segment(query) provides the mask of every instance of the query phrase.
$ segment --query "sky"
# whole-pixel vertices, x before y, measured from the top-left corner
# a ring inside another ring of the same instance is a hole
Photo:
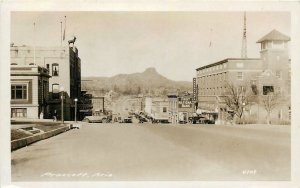
[[[180,81],[191,81],[196,75],[196,68],[227,58],[241,58],[241,52],[243,28],[243,12],[11,12],[11,41],[16,45],[25,45],[32,46],[34,42],[33,29],[33,23],[36,22],[36,46],[60,46],[61,30],[60,22],[63,22],[64,31],[64,16],[66,16],[66,38],[71,39],[74,35],[77,39],[74,45],[78,48],[81,61],[82,76],[113,76],[119,74],[127,74],[144,71],[147,67],[155,67],[157,72],[170,79]],[[291,31],[291,21],[289,12],[247,12],[247,55],[251,58],[259,58],[260,45],[255,42],[274,29],[275,29],[289,36]],[[66,40],[62,45],[68,45]]]

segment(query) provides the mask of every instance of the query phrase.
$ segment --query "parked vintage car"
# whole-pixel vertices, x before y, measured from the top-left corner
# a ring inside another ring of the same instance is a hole
[[[166,124],[171,123],[166,119],[153,119],[152,122],[154,124]]]
[[[132,123],[132,118],[130,117],[126,117],[125,119],[124,117],[123,123]]]
[[[186,124],[189,123],[185,120],[179,120],[179,124]]]
[[[87,116],[81,121],[91,123],[106,123],[110,121],[110,119],[106,116]]]
[[[122,123],[132,123],[132,117],[130,116],[118,116],[117,118],[117,122]]]
[[[141,116],[137,119],[139,119],[139,123],[149,122],[148,121],[144,116]]]
[[[190,117],[189,120],[191,123],[196,124],[215,124],[215,123],[214,121],[207,118],[203,116],[198,115],[196,116]]]

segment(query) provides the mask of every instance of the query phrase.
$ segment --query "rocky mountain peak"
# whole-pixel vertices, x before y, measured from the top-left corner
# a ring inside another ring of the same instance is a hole
[[[147,68],[144,72],[144,73],[151,74],[158,74],[155,68],[154,67],[151,67]]]

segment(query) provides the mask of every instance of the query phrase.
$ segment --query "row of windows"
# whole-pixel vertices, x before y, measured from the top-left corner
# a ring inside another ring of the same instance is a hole
[[[219,85],[226,81],[227,73],[218,73],[220,74],[207,75],[209,76],[201,77],[199,80],[199,84],[202,85]]]
[[[223,95],[225,93],[226,89],[226,87],[218,87],[214,88],[200,88],[199,94],[202,95]]]
[[[207,79],[208,80],[212,80],[220,84],[224,81],[226,80],[226,73],[219,73],[221,74],[216,74],[210,75],[203,77],[201,77],[199,83],[202,85],[204,85],[208,83]],[[237,72],[237,80],[244,80],[244,73],[242,72]],[[277,78],[281,79],[282,77],[282,71],[276,71],[275,74]],[[290,77],[290,73],[289,71],[289,75]]]
[[[52,76],[59,76],[59,64],[55,63],[53,63],[52,66]],[[50,73],[50,64],[46,64],[46,67],[49,71]],[[16,63],[11,63],[11,65],[19,65]],[[34,65],[34,63],[29,63],[29,65]]]
[[[225,93],[226,91],[226,87],[218,87],[214,88],[200,88],[199,94],[202,95],[221,95]],[[282,91],[280,87],[276,87],[276,88],[275,87],[271,85],[266,85],[262,87],[262,93],[263,95],[267,95],[271,93],[274,93],[275,90],[275,88],[277,92],[282,93]],[[240,89],[241,90],[245,89],[241,86]]]
[[[202,77],[199,80],[199,84],[201,85],[205,85],[210,84],[208,85],[215,84],[222,84],[222,82],[225,82],[227,78],[227,73],[220,73],[218,74],[214,74]],[[244,78],[244,73],[242,72],[237,72],[236,75],[236,79],[239,80],[243,80]],[[213,81],[213,83],[210,82]]]
[[[198,71],[198,75],[202,74],[203,73],[212,72],[212,71],[225,69],[227,67],[227,63],[223,63],[223,64],[218,65],[204,69]]]
[[[12,118],[17,117],[27,117],[27,109],[25,108],[11,108],[11,117],[14,117]]]
[[[264,41],[266,42],[262,42],[261,45],[261,49],[266,49],[270,48],[277,49],[283,49],[287,47],[287,43],[283,41]]]

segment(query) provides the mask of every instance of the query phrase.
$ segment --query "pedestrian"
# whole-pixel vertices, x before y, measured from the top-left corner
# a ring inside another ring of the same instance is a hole
[[[54,110],[53,117],[53,121],[55,121],[56,123],[57,119],[57,114],[56,110]]]

